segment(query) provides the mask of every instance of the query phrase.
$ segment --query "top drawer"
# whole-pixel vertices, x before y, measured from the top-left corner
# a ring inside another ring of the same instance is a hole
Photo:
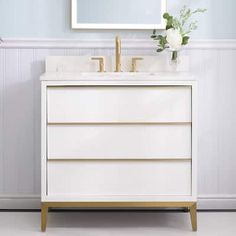
[[[48,87],[48,92],[47,96],[48,100],[48,123],[57,123],[110,122],[191,122],[191,86],[97,86],[75,86],[71,87]]]

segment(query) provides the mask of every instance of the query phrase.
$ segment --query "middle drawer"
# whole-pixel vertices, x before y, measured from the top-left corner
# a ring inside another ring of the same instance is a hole
[[[72,125],[48,125],[48,159],[183,159],[191,158],[191,124],[155,124],[137,125],[133,124],[125,125]]]

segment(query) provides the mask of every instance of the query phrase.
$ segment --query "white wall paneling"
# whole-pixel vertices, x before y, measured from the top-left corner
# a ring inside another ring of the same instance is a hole
[[[53,55],[112,55],[114,51],[114,42],[110,40],[86,40],[82,41],[72,40],[16,40],[5,39],[5,43],[0,46],[0,208],[38,208],[40,189],[40,88],[39,77],[45,70],[44,62],[46,56]],[[198,79],[199,100],[198,175],[199,208],[236,208],[236,97],[235,89],[236,85],[236,40],[212,40],[208,41],[194,41],[181,53],[189,56],[190,64],[190,72],[196,75]],[[123,54],[150,55],[156,54],[152,43],[148,40],[123,40]]]

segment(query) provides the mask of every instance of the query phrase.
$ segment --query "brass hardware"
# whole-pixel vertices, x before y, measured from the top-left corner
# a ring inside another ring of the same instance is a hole
[[[141,84],[137,85],[133,84],[125,85],[121,84],[115,85],[110,84],[98,85],[90,84],[92,85],[86,84],[78,84],[74,83],[76,84],[67,85],[63,84],[51,85],[47,85],[47,88],[58,88],[58,89],[63,87],[64,88],[69,88],[73,87],[82,88],[86,87],[91,88],[95,87],[99,88],[103,87],[110,88],[124,87],[131,88],[155,88],[153,87],[159,88],[168,87],[175,88],[179,88],[181,87],[186,88],[191,88],[192,90],[192,85],[181,85],[183,84],[177,85],[173,85],[155,84]]]
[[[192,160],[192,158],[190,157],[175,157],[177,158],[169,157],[147,157],[143,158],[135,157],[106,157],[108,158],[102,157],[72,157],[68,158],[64,157],[57,158],[48,156],[47,159],[47,161],[52,162],[65,162],[63,161],[69,162],[67,161],[74,162],[79,162],[83,161],[87,162],[90,161],[94,161],[99,160],[112,162],[119,161],[125,162],[129,161],[142,162],[154,162],[152,161],[159,162],[164,162],[162,161],[169,162],[173,162],[173,161],[177,162],[184,161],[188,162]]]
[[[97,72],[105,72],[105,61],[104,57],[92,57],[91,60],[98,60],[99,62],[99,71]]]
[[[44,232],[46,231],[47,221],[48,209],[48,205],[44,203],[42,203],[41,206],[41,231]]]
[[[99,124],[106,125],[190,125],[193,123],[191,122],[155,122],[151,121],[147,122],[139,121],[128,122],[118,121],[107,121],[93,122],[81,121],[79,122],[47,122],[48,125],[101,125]]]
[[[132,58],[132,61],[131,72],[137,72],[137,61],[139,60],[143,60],[143,58],[141,57],[134,57],[136,58]]]
[[[116,50],[116,68],[115,72],[121,72],[121,41],[119,37],[117,35],[116,40],[116,44],[115,42]]]
[[[65,207],[71,208],[75,207],[76,208],[109,208],[164,208],[168,208],[166,207],[173,208],[187,208],[191,211],[190,212],[192,227],[193,231],[197,231],[197,221],[196,206],[196,202],[44,202],[42,203],[41,218],[41,229],[43,232],[46,230],[47,216],[48,210],[50,207],[55,208],[67,208]]]
[[[193,231],[197,231],[197,204],[195,203],[189,208],[190,212],[191,219],[192,229]]]
[[[184,207],[189,208],[197,204],[195,203],[197,202],[180,201],[182,202],[152,202],[144,201],[140,202],[136,201],[132,202],[115,202],[111,201],[105,202],[101,201],[94,202],[96,201],[88,202],[82,201],[80,202],[44,202],[43,201],[42,206],[49,208],[51,207],[54,208],[74,207],[97,208],[109,208],[113,207],[116,208],[124,208],[128,207],[128,208],[132,207],[136,208],[136,207],[140,208],[165,207],[175,207],[180,208]]]

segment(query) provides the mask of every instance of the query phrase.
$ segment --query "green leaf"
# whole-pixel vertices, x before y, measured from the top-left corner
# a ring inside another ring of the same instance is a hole
[[[192,12],[193,14],[198,13],[203,13],[207,11],[207,9],[203,8],[199,8],[197,9]]]
[[[182,40],[182,45],[187,45],[190,37],[188,36],[184,36]]]
[[[166,25],[166,30],[167,30],[171,28],[175,28],[171,25]]]
[[[159,43],[159,47],[162,49],[165,49],[167,42],[166,37],[164,37],[160,35]]]
[[[155,51],[160,52],[161,52],[165,49],[159,48]]]
[[[163,14],[163,18],[168,20],[169,16],[170,18],[169,12],[168,14],[167,12]]]
[[[167,18],[166,26],[166,30],[167,30],[174,27],[173,24],[174,19],[173,16],[169,16],[168,20]]]

